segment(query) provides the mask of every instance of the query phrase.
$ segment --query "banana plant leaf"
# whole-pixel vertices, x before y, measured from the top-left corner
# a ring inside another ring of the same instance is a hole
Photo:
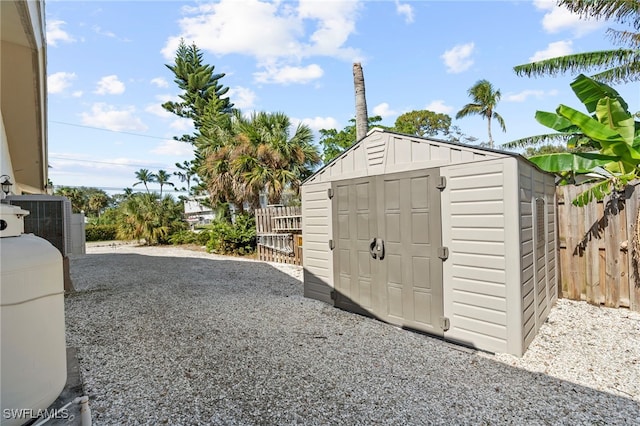
[[[568,119],[556,113],[549,112],[543,111],[537,111],[535,115],[535,119],[541,124],[559,132],[566,133],[579,133],[580,131],[579,127],[577,126]]]
[[[619,133],[625,142],[631,146],[634,144],[635,130],[635,122],[632,116],[622,108],[619,101],[611,98],[603,98],[598,103],[596,107],[596,115],[598,118],[599,122],[609,127]]]
[[[616,90],[606,85],[584,75],[585,74],[580,74],[570,85],[576,95],[585,106],[589,113],[594,113],[596,109],[599,100],[607,97],[618,100],[625,111],[628,111],[628,105]]]
[[[529,160],[538,166],[542,170],[553,173],[571,172],[576,173],[586,173],[590,172],[596,167],[603,167],[619,159],[615,156],[611,156],[593,153],[555,153],[529,157]]]

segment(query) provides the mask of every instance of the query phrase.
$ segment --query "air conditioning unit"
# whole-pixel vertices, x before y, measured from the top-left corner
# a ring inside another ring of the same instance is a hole
[[[71,252],[72,248],[71,225],[72,212],[70,200],[67,197],[38,194],[36,195],[10,195],[5,199],[13,205],[18,206],[25,210],[29,211],[29,215],[24,217],[24,232],[28,234],[30,233],[40,237],[48,241],[60,251],[63,257],[67,257]]]

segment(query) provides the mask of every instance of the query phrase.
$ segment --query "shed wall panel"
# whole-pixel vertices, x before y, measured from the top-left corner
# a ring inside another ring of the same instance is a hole
[[[333,265],[332,254],[328,244],[331,233],[331,206],[328,191],[331,183],[320,183],[311,185],[303,185],[301,190],[302,200],[302,222],[303,258],[304,296],[320,300],[333,304],[330,294],[333,287]]]
[[[527,163],[521,163],[518,179],[519,183],[520,226],[521,282],[522,317],[521,322],[523,341],[523,352],[530,345],[540,327],[546,319],[551,308],[557,297],[556,258],[555,184],[553,176],[542,173]]]
[[[441,175],[446,177],[447,185],[442,195],[443,245],[449,247],[449,257],[443,265],[445,287],[444,294],[444,315],[450,319],[450,328],[445,334],[446,338],[488,350],[505,352],[507,347],[507,308],[505,238],[504,168],[503,159],[445,167],[441,168]]]

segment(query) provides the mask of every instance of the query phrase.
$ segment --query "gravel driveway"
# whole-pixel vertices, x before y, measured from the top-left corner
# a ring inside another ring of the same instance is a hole
[[[560,300],[524,357],[486,354],[460,348],[434,338],[402,330],[378,321],[353,314],[302,297],[301,268],[228,258],[173,247],[92,246],[86,255],[71,258],[71,276],[77,292],[66,299],[67,345],[78,348],[79,362],[96,425],[145,424],[191,425],[196,424],[394,424],[638,424],[640,417],[640,314]]]

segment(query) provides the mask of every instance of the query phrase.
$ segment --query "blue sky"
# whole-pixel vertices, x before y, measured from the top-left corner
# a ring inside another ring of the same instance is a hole
[[[553,111],[561,103],[581,108],[569,87],[571,76],[528,79],[514,75],[513,66],[536,59],[614,47],[604,34],[608,27],[625,28],[616,23],[581,20],[548,1],[292,1],[232,0],[187,2],[173,1],[46,1],[48,52],[48,117],[50,177],[55,185],[86,186],[120,189],[134,185],[136,169],[176,171],[175,163],[194,158],[190,145],[171,140],[175,136],[190,132],[190,123],[165,112],[160,105],[180,94],[166,65],[172,63],[179,38],[202,48],[205,62],[226,75],[220,82],[230,88],[230,100],[245,113],[253,111],[284,112],[296,123],[303,121],[315,131],[324,128],[342,129],[355,114],[352,63],[359,60],[363,65],[369,114],[383,116],[382,124],[391,125],[402,112],[423,109],[446,113],[452,117],[470,100],[466,91],[479,79],[487,79],[503,94],[497,110],[505,120],[507,132],[503,133],[494,122],[493,134],[496,144],[547,131],[534,120],[535,110]],[[487,123],[478,116],[453,121],[466,134],[487,141]],[[634,111],[640,110],[640,93],[637,84],[615,86]]]

